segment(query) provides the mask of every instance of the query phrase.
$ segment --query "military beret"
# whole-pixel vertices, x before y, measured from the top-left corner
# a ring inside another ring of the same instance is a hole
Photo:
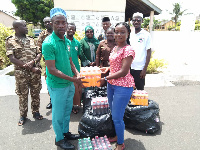
[[[108,17],[104,17],[102,20],[102,22],[105,22],[110,21],[110,18]]]

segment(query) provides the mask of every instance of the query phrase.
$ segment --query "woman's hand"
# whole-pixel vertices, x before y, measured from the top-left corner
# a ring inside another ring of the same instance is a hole
[[[105,78],[101,78],[100,80],[97,80],[97,83],[100,82],[100,86],[102,86],[105,82]]]

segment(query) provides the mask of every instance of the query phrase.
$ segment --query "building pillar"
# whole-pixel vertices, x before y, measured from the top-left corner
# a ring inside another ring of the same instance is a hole
[[[153,21],[154,15],[154,11],[151,11],[150,14],[150,20],[149,31],[150,33],[153,29]]]
[[[131,22],[130,24],[131,20],[132,19],[128,18],[128,22],[129,26],[131,26]]]

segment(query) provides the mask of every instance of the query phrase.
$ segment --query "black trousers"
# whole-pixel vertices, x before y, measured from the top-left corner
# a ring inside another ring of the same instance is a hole
[[[145,82],[145,78],[143,79],[140,78],[140,74],[142,70],[138,70],[130,69],[130,72],[134,79],[136,88],[138,90],[144,90]]]

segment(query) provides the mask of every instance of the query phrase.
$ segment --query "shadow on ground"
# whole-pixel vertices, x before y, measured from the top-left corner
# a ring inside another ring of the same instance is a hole
[[[127,150],[146,150],[146,149],[141,141],[138,141],[134,139],[129,138],[124,141],[126,147],[127,144],[129,146],[124,148]]]
[[[21,127],[23,128],[22,131],[22,135],[31,134],[40,133],[44,132],[48,130],[51,130],[51,127],[50,127],[52,123],[52,120],[47,120],[49,119],[44,118],[41,120],[37,120],[31,121],[31,120],[27,118],[26,123]]]

